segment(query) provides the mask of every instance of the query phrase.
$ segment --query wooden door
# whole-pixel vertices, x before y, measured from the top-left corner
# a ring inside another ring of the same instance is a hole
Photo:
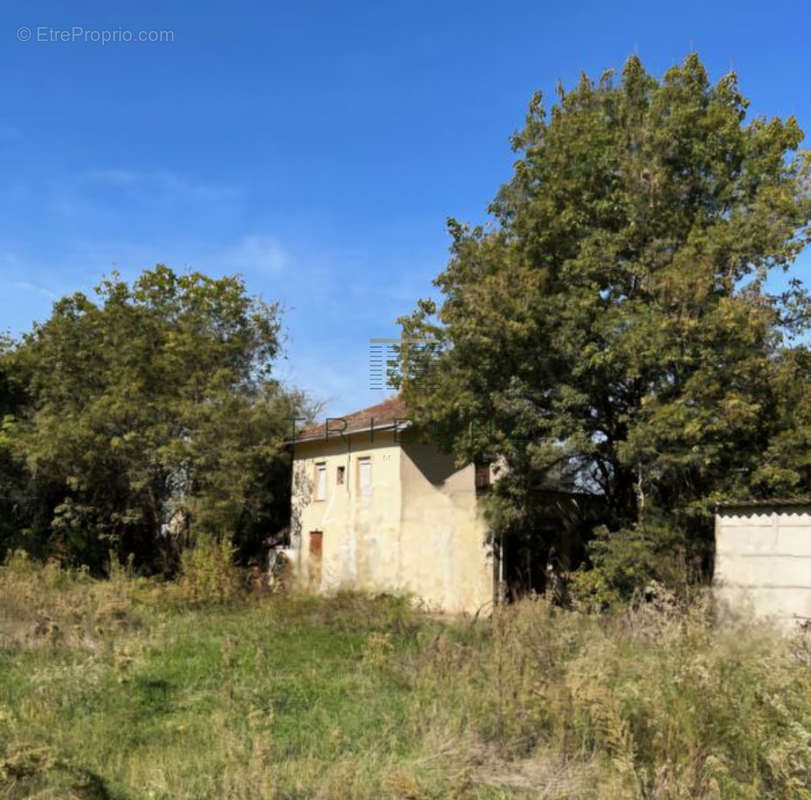
[[[315,590],[320,587],[322,568],[323,531],[311,531],[309,535],[309,545],[310,581],[311,585]]]

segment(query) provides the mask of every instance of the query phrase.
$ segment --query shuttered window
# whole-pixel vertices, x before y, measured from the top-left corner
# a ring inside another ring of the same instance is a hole
[[[322,501],[326,499],[326,464],[316,464],[315,487],[315,500]]]
[[[371,493],[372,483],[372,467],[370,458],[363,458],[358,460],[358,483],[361,495],[363,496],[367,496]]]

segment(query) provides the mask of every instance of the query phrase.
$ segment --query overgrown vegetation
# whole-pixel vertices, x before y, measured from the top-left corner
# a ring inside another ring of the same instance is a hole
[[[716,627],[712,609],[700,598],[687,611],[667,601],[600,616],[554,608],[539,599],[501,610],[491,621],[443,622],[412,611],[404,599],[343,594],[330,598],[233,596],[201,606],[194,592],[115,569],[107,582],[17,556],[0,571],[0,797],[157,799],[239,798],[557,798],[608,800],[613,798],[807,800],[811,797],[811,650],[807,639],[785,640],[767,626],[731,621]],[[206,581],[209,568],[188,571],[187,582]]]
[[[444,621],[415,612],[405,598],[269,596],[236,565],[289,522],[289,422],[314,415],[306,397],[277,383],[271,368],[280,351],[279,309],[249,295],[239,277],[212,278],[156,266],[129,284],[116,275],[98,285],[95,300],[78,293],[55,302],[51,317],[15,341],[0,337],[0,555],[13,554],[0,571],[0,799],[163,800],[298,798],[661,800],[811,800],[811,646],[807,637],[785,638],[765,624],[726,617],[695,586],[711,560],[710,510],[721,498],[811,494],[811,356],[805,337],[811,325],[811,297],[793,275],[783,293],[768,291],[768,274],[790,266],[809,238],[809,161],[794,119],[744,122],[747,104],[732,74],[712,85],[696,55],[656,80],[632,57],[618,79],[610,73],[563,92],[548,117],[537,96],[513,142],[520,160],[491,207],[497,225],[487,229],[450,222],[452,260],[437,280],[444,304],[422,301],[404,324],[405,335],[436,337],[437,347],[413,354],[406,398],[416,418],[433,421],[461,462],[494,461],[501,473],[484,501],[494,532],[534,539],[557,572],[557,606],[531,599],[472,622]],[[590,492],[562,526],[549,526],[549,486]]]
[[[161,264],[129,284],[115,275],[98,285],[95,300],[78,293],[55,302],[51,317],[15,342],[5,341],[0,352],[0,505],[0,557],[6,548],[23,547],[42,558],[54,554],[100,573],[110,548],[123,560],[133,553],[138,569],[174,573],[182,550],[199,538],[231,539],[243,561],[259,551],[261,541],[289,524],[290,460],[284,444],[292,416],[309,416],[307,404],[301,393],[283,388],[271,375],[280,347],[279,309],[249,295],[239,277],[211,278],[198,273],[177,274]]]
[[[409,355],[408,404],[417,420],[434,420],[460,461],[496,459],[508,468],[489,496],[490,524],[506,535],[543,529],[543,486],[575,487],[603,496],[608,538],[598,539],[589,556],[598,573],[577,582],[624,600],[651,579],[670,580],[675,562],[683,566],[675,586],[707,571],[712,559],[712,505],[720,499],[811,495],[811,364],[806,335],[811,324],[811,299],[793,262],[809,240],[811,213],[808,154],[798,150],[804,136],[795,119],[746,118],[748,102],[732,72],[712,83],[697,54],[692,54],[657,79],[633,56],[618,75],[609,70],[596,81],[584,75],[571,91],[560,87],[551,109],[533,97],[524,126],[511,140],[517,156],[513,177],[496,193],[488,226],[469,226],[450,219],[451,259],[435,282],[443,301],[424,300],[403,323],[408,337],[434,337],[437,345]]]

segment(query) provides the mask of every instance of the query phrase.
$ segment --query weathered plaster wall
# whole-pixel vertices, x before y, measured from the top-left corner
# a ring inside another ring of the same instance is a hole
[[[381,436],[381,441],[370,443],[367,437],[347,437],[347,443],[337,440],[297,444],[294,465],[294,529],[300,530],[298,572],[301,581],[316,591],[343,588],[381,591],[395,588],[397,575],[400,516],[399,471],[399,447]],[[310,561],[310,535],[312,531],[323,531],[321,574],[319,580],[316,567]],[[318,463],[325,463],[327,471],[326,499],[322,501],[313,500],[315,470]],[[358,490],[358,463],[361,458],[370,458],[372,474],[372,487],[366,494]],[[344,485],[336,484],[338,466],[345,468]]]
[[[714,582],[716,595],[733,606],[750,607],[756,614],[774,617],[780,624],[788,626],[797,623],[797,617],[811,618],[811,507],[776,507],[726,509],[716,514],[716,549]]]
[[[411,593],[428,607],[453,612],[475,612],[493,599],[493,569],[486,540],[486,528],[477,511],[473,465],[456,471],[451,458],[426,445],[401,445],[393,442],[391,434],[380,433],[372,444],[367,434],[321,441],[297,443],[294,457],[293,546],[290,551],[300,583],[318,592],[340,588]],[[327,488],[325,501],[312,501],[316,464],[324,462],[327,469]],[[363,458],[371,459],[372,488],[366,493],[359,490],[358,461]],[[310,557],[310,532],[323,531],[321,573]],[[337,466],[345,467],[345,484],[336,484]]]
[[[448,611],[473,613],[492,603],[494,589],[492,554],[487,538],[487,527],[480,514],[475,491],[475,470],[472,464],[460,469],[454,467],[452,456],[442,453],[432,445],[404,444],[401,450],[401,471],[403,495],[401,536],[403,542],[401,576],[404,586],[422,598],[426,604]]]

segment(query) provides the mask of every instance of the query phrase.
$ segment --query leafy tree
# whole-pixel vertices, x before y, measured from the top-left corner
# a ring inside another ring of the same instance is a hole
[[[798,280],[783,295],[768,292],[765,283],[771,270],[787,271],[809,238],[809,160],[796,150],[804,137],[794,118],[745,121],[747,104],[732,73],[712,85],[694,53],[656,81],[635,57],[628,60],[619,78],[609,71],[597,83],[584,76],[573,91],[558,90],[558,101],[547,116],[539,94],[532,99],[525,126],[511,141],[518,156],[513,176],[490,206],[495,225],[470,227],[450,219],[451,260],[436,280],[444,302],[423,301],[403,323],[406,334],[435,336],[439,343],[430,362],[410,365],[429,379],[409,381],[404,391],[415,416],[439,421],[461,461],[499,455],[509,468],[489,498],[489,516],[498,531],[533,531],[539,515],[536,490],[554,474],[605,496],[608,533],[593,552],[596,561],[614,545],[636,553],[643,542],[661,551],[662,525],[672,532],[663,559],[682,551],[707,563],[712,504],[724,498],[777,492],[793,495],[810,491],[809,354],[801,338],[809,323],[809,297]]]
[[[28,399],[6,431],[13,452],[25,463],[34,484],[59,489],[44,519],[30,519],[29,538],[98,569],[111,548],[122,555],[133,552],[141,564],[172,570],[179,546],[196,535],[231,536],[246,529],[246,508],[258,509],[274,520],[284,517],[289,495],[286,484],[256,486],[268,469],[276,481],[289,471],[284,441],[292,408],[302,401],[271,379],[271,365],[279,350],[278,308],[246,295],[244,283],[236,276],[213,279],[197,273],[177,275],[164,265],[145,271],[131,286],[115,275],[96,288],[97,302],[78,292],[55,303],[51,317],[25,336],[13,353],[15,368],[25,377]]]
[[[12,451],[9,430],[16,412],[23,403],[25,393],[20,374],[14,368],[12,355],[14,347],[14,341],[9,336],[0,336],[0,558],[4,557],[9,548],[20,544],[19,531],[25,516],[24,507],[28,505],[29,497],[26,491],[28,483],[24,468],[14,457]]]

